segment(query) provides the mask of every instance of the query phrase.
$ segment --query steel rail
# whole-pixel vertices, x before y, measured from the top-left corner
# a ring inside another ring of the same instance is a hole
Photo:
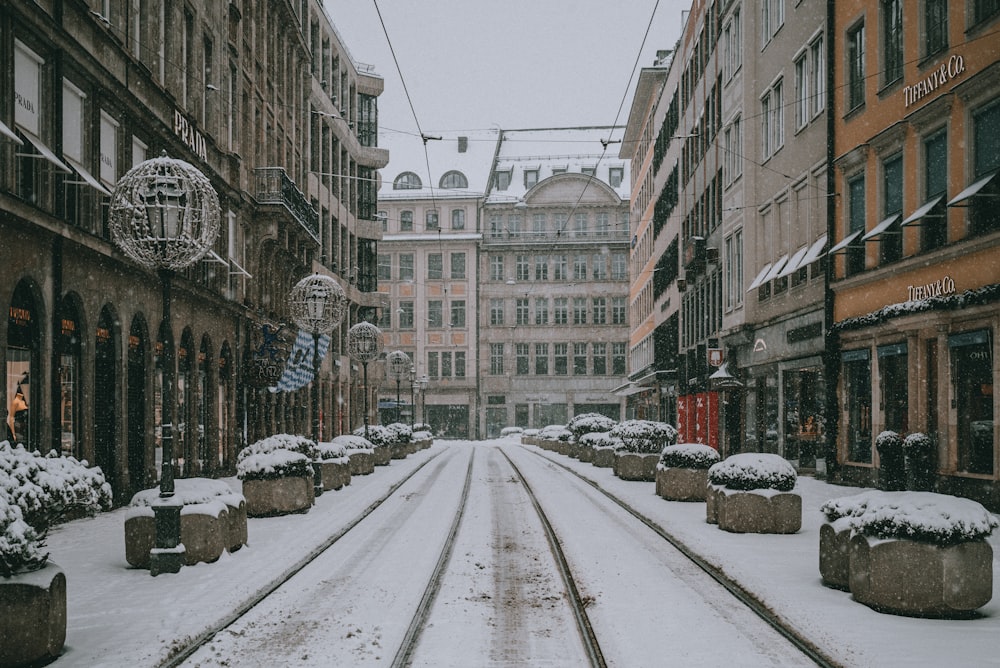
[[[535,450],[525,449],[541,458],[561,468],[589,485],[637,519],[670,544],[688,559],[717,582],[739,601],[793,645],[818,666],[825,668],[840,668],[840,664],[825,654],[807,638],[788,625],[753,594],[729,577],[722,571],[691,550],[686,545],[655,522],[632,507],[619,497],[601,487],[598,483],[582,475],[568,466]]]
[[[543,526],[551,550],[568,594],[570,603],[580,636],[591,665],[595,668],[606,668],[607,664],[602,653],[598,640],[585,609],[586,605],[580,594],[557,536],[553,528],[529,484],[518,468],[502,448],[498,448],[521,482]]]
[[[386,492],[367,507],[353,520],[261,588],[249,599],[203,632],[192,638],[189,643],[180,647],[177,652],[158,664],[162,668],[175,668],[197,651],[211,642],[216,635],[236,622],[320,556],[396,493],[400,487],[412,478],[428,464],[446,451],[446,449],[432,455],[404,477],[389,487]]]

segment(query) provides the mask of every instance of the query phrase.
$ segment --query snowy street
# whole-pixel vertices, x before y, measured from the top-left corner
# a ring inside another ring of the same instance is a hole
[[[704,504],[667,502],[653,494],[653,484],[621,481],[608,471],[510,440],[471,442],[445,441],[353,480],[345,489],[324,494],[307,514],[249,520],[249,546],[212,563],[183,568],[179,574],[150,577],[147,571],[127,568],[124,560],[122,510],[71,522],[51,532],[48,543],[52,559],[67,572],[69,613],[67,645],[54,666],[170,666],[194,644],[212,638],[180,666],[576,666],[590,662],[557,562],[529,494],[530,487],[559,541],[603,661],[612,666],[705,665],[811,665],[811,661],[661,537],[594,487],[611,493],[738,582],[837,664],[848,666],[996,664],[995,640],[1000,630],[1000,607],[994,598],[973,620],[926,620],[879,614],[820,584],[817,563],[819,504],[858,491],[802,477],[803,528],[790,536],[729,534],[704,521]],[[303,569],[242,616],[236,615],[303,565]],[[441,578],[427,590],[439,566]]]

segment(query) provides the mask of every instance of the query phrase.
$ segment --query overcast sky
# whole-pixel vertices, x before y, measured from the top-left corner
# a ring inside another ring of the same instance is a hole
[[[639,68],[652,66],[657,50],[673,49],[680,33],[682,12],[690,7],[689,0],[400,0],[378,0],[378,6],[413,104],[416,120],[407,101],[374,0],[324,0],[328,12],[356,62],[372,64],[385,81],[385,91],[379,99],[381,145],[391,148],[391,131],[417,132],[417,123],[426,134],[498,127],[502,129],[626,124]],[[640,53],[651,18],[652,26]]]

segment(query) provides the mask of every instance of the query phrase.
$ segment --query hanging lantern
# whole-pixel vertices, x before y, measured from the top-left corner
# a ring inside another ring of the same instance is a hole
[[[330,332],[339,325],[343,318],[347,304],[346,294],[341,286],[332,277],[321,274],[312,274],[299,281],[293,288],[290,294],[289,301],[292,319],[300,329],[308,332],[321,334]]]
[[[378,358],[384,347],[382,332],[377,326],[369,322],[360,322],[349,329],[347,336],[347,342],[348,354],[353,360],[366,364]]]

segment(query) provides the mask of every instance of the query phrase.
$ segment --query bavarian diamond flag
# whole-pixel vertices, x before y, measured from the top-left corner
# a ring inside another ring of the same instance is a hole
[[[313,380],[313,353],[314,347],[313,336],[307,332],[300,330],[299,331],[283,372],[277,386],[269,388],[271,392],[288,392],[300,389]],[[318,354],[319,360],[317,364],[321,363],[329,347],[330,339],[329,335],[321,335],[318,342]]]

